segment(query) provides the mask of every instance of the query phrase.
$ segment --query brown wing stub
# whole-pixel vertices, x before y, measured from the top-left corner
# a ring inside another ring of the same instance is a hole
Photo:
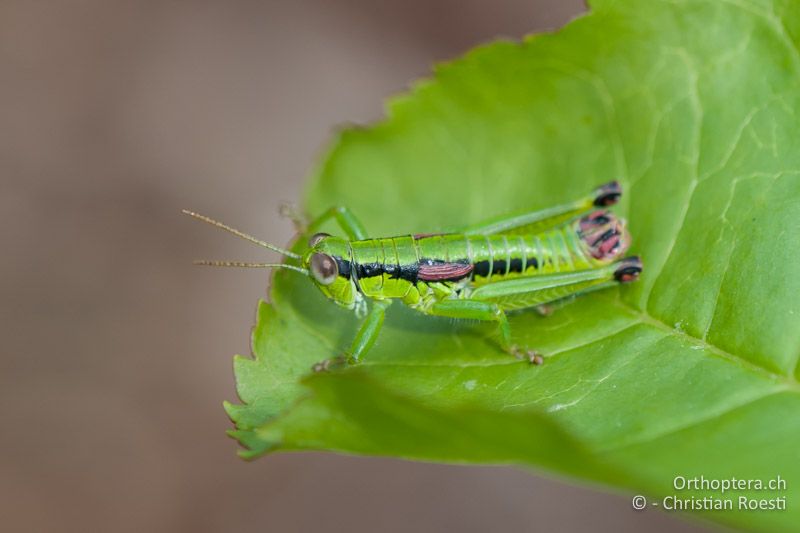
[[[418,280],[423,281],[455,281],[466,277],[473,271],[473,265],[468,263],[428,263],[424,261],[420,263],[418,271]]]

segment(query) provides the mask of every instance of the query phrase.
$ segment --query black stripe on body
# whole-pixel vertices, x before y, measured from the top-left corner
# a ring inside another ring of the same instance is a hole
[[[511,259],[510,264],[505,260],[495,260],[493,261],[485,260],[474,263],[473,275],[476,276],[488,277],[490,275],[504,275],[508,273],[523,273],[523,261],[519,258]],[[526,268],[532,267],[538,269],[538,262],[536,258],[527,258],[526,264]],[[490,264],[492,270],[489,272]]]
[[[394,265],[383,265],[383,273],[389,274],[390,278],[398,279],[402,279],[410,282],[416,284],[418,280],[419,264],[412,264],[402,265],[396,264]]]
[[[336,257],[337,264],[339,268],[339,276],[349,278],[355,273],[355,278],[359,279],[375,277],[387,274],[392,278],[405,280],[415,284],[418,280],[419,265],[415,264],[400,265],[396,264],[384,264],[376,262],[368,263],[356,263],[354,268],[350,261]]]
[[[350,261],[335,256],[340,277],[350,278],[354,271],[357,279],[374,277],[387,274],[392,278],[405,280],[415,284],[419,281],[419,272],[420,264],[404,264],[406,265],[371,263],[359,263],[353,268]],[[523,259],[516,258],[511,260],[509,265],[505,260],[496,260],[491,262],[492,270],[491,275],[504,275],[508,273],[523,273]],[[441,281],[457,281],[469,276],[489,277],[490,260],[483,260],[475,263],[472,272],[456,277],[448,278]],[[421,263],[426,266],[447,265],[447,261],[428,259],[422,259]],[[538,268],[538,262],[536,258],[527,258],[526,268]],[[470,264],[465,260],[453,262],[462,265]]]
[[[342,258],[338,256],[333,257],[337,265],[338,269],[338,276],[350,279],[352,270],[351,262]]]
[[[371,263],[360,263],[356,264],[356,270],[357,278],[361,279],[366,278],[374,277],[382,275],[385,271],[386,265],[378,262]]]
[[[470,264],[465,260],[450,262],[440,260],[423,258],[419,263],[401,265],[393,264],[384,264],[376,262],[370,263],[356,263],[355,266],[349,261],[336,257],[337,264],[340,276],[349,278],[354,274],[357,279],[371,278],[387,274],[392,278],[404,280],[416,284],[420,279],[420,268],[451,265],[463,267]],[[469,277],[471,273],[463,268],[453,269],[465,273],[449,277],[435,280],[440,282],[457,281]]]

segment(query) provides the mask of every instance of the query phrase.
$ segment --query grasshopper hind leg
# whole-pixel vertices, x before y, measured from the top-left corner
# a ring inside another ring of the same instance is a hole
[[[588,270],[565,273],[558,273],[534,277],[505,280],[487,284],[473,291],[468,298],[460,300],[446,300],[435,303],[426,313],[435,315],[491,321],[497,321],[501,337],[500,346],[507,352],[521,359],[526,359],[534,364],[542,364],[544,360],[541,354],[532,349],[511,344],[510,327],[505,312],[533,307],[539,309],[543,306],[552,306],[578,295],[622,283],[628,283],[636,280],[643,269],[640,257],[632,256],[613,264]]]

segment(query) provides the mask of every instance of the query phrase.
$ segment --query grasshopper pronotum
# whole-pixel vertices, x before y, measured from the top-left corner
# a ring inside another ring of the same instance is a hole
[[[299,265],[216,261],[197,261],[206,265],[285,268],[307,275],[328,299],[364,318],[348,353],[315,366],[316,370],[328,368],[331,362],[358,362],[375,342],[383,322],[386,309],[395,299],[423,314],[497,322],[501,347],[507,352],[540,365],[543,359],[537,352],[512,344],[506,311],[537,307],[578,294],[636,280],[642,270],[641,259],[635,256],[621,258],[631,243],[624,221],[603,208],[615,204],[621,195],[620,185],[614,181],[596,188],[589,196],[573,202],[543,210],[489,220],[453,233],[407,235],[383,238],[369,238],[362,225],[350,210],[344,207],[331,208],[304,230],[308,234],[316,231],[325,222],[333,218],[347,235],[347,239],[323,233],[314,233],[305,252],[300,255],[259,240],[207,217],[188,211],[183,212],[297,261]]]

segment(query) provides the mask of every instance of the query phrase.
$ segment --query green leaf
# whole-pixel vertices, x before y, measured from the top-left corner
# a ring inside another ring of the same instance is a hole
[[[225,404],[247,457],[273,450],[329,450],[450,462],[513,463],[533,466],[656,498],[668,495],[727,498],[786,496],[788,510],[692,512],[697,516],[750,528],[788,529],[800,521],[800,372],[800,126],[800,4],[790,1],[596,0],[590,13],[555,33],[528,37],[522,43],[498,42],[474,50],[389,103],[387,120],[372,127],[343,130],[313,179],[306,200],[312,214],[338,204],[353,208],[374,236],[443,230],[511,211],[541,208],[579,196],[602,182],[619,178],[626,192],[618,211],[625,215],[646,268],[639,283],[578,299],[547,318],[523,311],[510,319],[516,342],[536,347],[547,356],[543,367],[534,367],[499,352],[488,338],[492,328],[417,315],[398,305],[390,307],[379,341],[361,365],[312,376],[310,366],[347,348],[357,325],[353,316],[326,301],[306,278],[287,271],[275,274],[270,303],[261,303],[253,338],[254,358],[236,357],[235,368],[241,405]],[[702,476],[708,479],[784,478],[788,487],[781,491],[676,490],[672,478]]]

